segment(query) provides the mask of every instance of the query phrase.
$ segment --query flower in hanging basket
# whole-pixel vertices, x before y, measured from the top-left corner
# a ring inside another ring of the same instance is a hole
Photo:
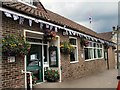
[[[61,52],[65,54],[67,54],[71,52],[73,52],[74,48],[70,43],[65,41],[66,42],[61,42],[60,49]]]
[[[89,41],[85,39],[82,37],[80,40],[81,47],[85,46],[85,47],[89,45]]]
[[[49,41],[56,40],[56,32],[51,30],[46,30],[44,34],[44,39],[45,41]]]
[[[84,46],[88,46],[89,44],[89,43],[86,39],[84,42]]]
[[[20,36],[16,36],[12,34],[12,35],[5,36],[2,40],[2,53],[6,56],[13,56],[22,55],[26,55],[28,52],[30,48],[30,44],[24,41],[24,38]]]

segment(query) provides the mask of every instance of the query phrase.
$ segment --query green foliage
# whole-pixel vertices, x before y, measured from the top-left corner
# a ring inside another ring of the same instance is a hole
[[[50,70],[45,71],[45,78],[47,81],[54,82],[59,80],[59,74],[58,70],[54,70],[50,69]]]
[[[69,53],[74,51],[75,48],[68,42],[66,41],[63,42],[62,41],[60,46],[61,52],[65,53]]]
[[[12,34],[12,35],[5,36],[2,40],[2,51],[4,55],[8,56],[15,55],[15,56],[18,55],[26,55],[28,52],[30,48],[30,44],[26,42],[25,42],[24,38],[20,36],[16,36]]]

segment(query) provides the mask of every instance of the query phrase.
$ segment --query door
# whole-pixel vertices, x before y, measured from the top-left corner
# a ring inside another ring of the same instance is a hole
[[[42,58],[42,45],[40,45],[32,44],[31,47],[29,54],[27,56],[27,71],[28,71],[32,72],[33,76],[33,77],[37,78],[37,82],[42,82],[43,80],[43,71]]]

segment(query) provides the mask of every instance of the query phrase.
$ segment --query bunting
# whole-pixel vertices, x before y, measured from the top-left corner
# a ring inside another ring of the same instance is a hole
[[[54,27],[55,32],[58,32],[58,27],[66,32],[64,32],[64,35],[68,35],[79,36],[81,39],[81,37],[85,37],[85,38],[93,41],[97,41],[95,42],[99,41],[104,44],[105,43],[110,44],[108,45],[112,45],[112,43],[105,41],[101,39],[97,39],[96,37],[91,36],[75,31],[74,31],[65,27],[67,26],[65,24],[63,27],[52,24],[50,24],[46,22],[41,21],[37,19],[34,19],[35,22],[40,24],[40,27],[42,30],[45,23],[45,27],[48,29],[53,30]],[[5,17],[10,17],[11,19],[13,15],[13,19],[14,20],[18,20],[19,18],[19,24],[23,24],[24,22],[24,17],[19,16],[12,14],[14,15],[11,14],[7,12],[5,12],[3,13],[7,16]],[[34,20],[29,19],[29,26],[32,26],[32,21]],[[92,17],[89,17],[90,24],[92,21]]]
[[[32,20],[29,19],[29,26],[32,26]]]
[[[13,19],[16,20],[20,19],[19,18],[19,16],[15,15],[13,15]]]
[[[23,24],[24,22],[24,18],[22,17],[20,17],[19,22],[19,24]]]
[[[5,17],[11,17],[12,19],[12,15],[10,13],[6,12],[3,13],[7,16]]]

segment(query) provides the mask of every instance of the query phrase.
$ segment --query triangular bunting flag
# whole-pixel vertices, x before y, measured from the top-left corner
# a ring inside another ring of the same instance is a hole
[[[16,20],[20,19],[19,18],[19,16],[15,15],[13,15],[13,19]]]
[[[5,17],[11,17],[12,18],[11,14],[7,12],[5,12],[3,13],[7,16]]]
[[[40,28],[43,29],[43,23],[40,23]]]
[[[55,28],[55,32],[58,32],[58,28],[56,26]]]
[[[50,26],[50,30],[52,30],[53,26]]]
[[[49,28],[49,26],[50,25],[46,24],[46,28]]]
[[[37,23],[39,23],[39,21],[37,19],[33,20]]]
[[[20,17],[19,22],[19,24],[23,24],[24,20],[24,18],[22,17]]]
[[[29,26],[32,26],[32,20],[29,19]]]

